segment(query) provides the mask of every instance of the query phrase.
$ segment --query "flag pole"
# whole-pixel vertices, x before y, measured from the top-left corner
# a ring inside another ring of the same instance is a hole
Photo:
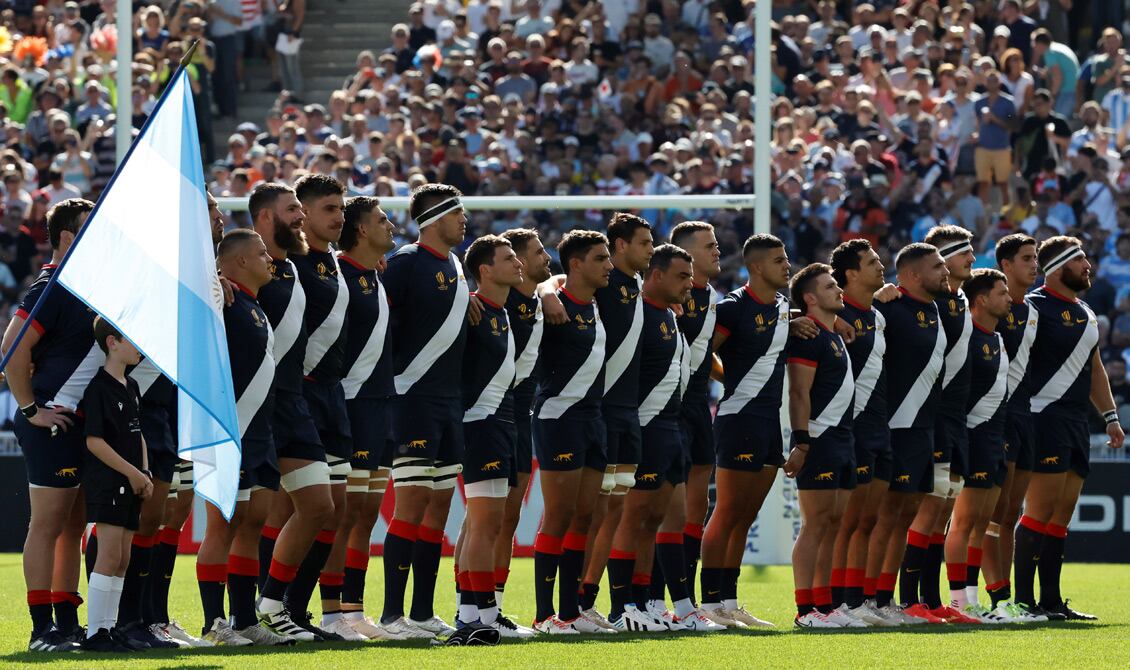
[[[193,42],[179,63],[177,68],[168,80],[168,84],[134,140],[130,143],[129,148],[124,157],[118,164],[87,218],[87,221],[94,218],[106,196],[110,191],[127,162],[146,132],[167,98],[168,94],[184,71],[199,42],[198,40]],[[39,298],[28,314],[11,345],[0,360],[0,374],[3,374],[10,359],[54,287],[61,270],[80,241],[86,229],[85,223],[76,234],[74,240],[66,253],[60,261],[55,271],[49,278]],[[115,141],[120,143],[123,139],[116,136]],[[191,96],[191,87],[187,91]]]

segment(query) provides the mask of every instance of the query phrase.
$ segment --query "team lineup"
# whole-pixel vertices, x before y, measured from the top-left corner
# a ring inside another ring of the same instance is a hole
[[[1093,406],[1105,419],[1111,447],[1125,439],[1099,353],[1097,317],[1077,295],[1090,287],[1091,267],[1078,239],[1009,235],[996,243],[997,270],[976,269],[968,230],[940,225],[896,256],[897,285],[887,284],[879,256],[864,239],[844,242],[828,258],[793,273],[783,243],[773,235],[753,234],[741,250],[748,283],[724,296],[710,285],[722,271],[713,225],[697,220],[676,225],[668,243],[656,244],[649,223],[633,214],[614,213],[605,231],[571,230],[556,247],[563,274],[555,276],[536,230],[514,229],[474,240],[459,259],[468,221],[457,188],[433,183],[415,189],[408,207],[420,239],[394,251],[393,225],[375,197],[346,198],[339,181],[310,174],[291,187],[263,183],[249,197],[253,228],[224,232],[218,205],[208,195],[242,449],[237,508],[229,520],[210,502],[196,566],[204,622],[196,635],[168,615],[168,596],[181,529],[192,506],[192,465],[176,456],[177,389],[120,334],[61,286],[32,308],[94,206],[86,200],[64,200],[47,215],[53,253],[3,337],[6,352],[25,320],[32,326],[15,347],[5,376],[19,408],[14,429],[26,459],[32,511],[23,560],[32,630],[28,650],[50,652],[412,639],[472,645],[549,635],[724,630],[771,626],[738,601],[738,582],[747,536],[779,472],[796,481],[802,522],[792,552],[797,627],[827,629],[936,624],[999,624],[1094,618],[1071,608],[1059,588],[1066,531],[1090,466],[1087,414]],[[544,511],[534,547],[535,619],[529,627],[513,622],[503,607],[514,536],[536,456]],[[432,610],[448,512],[461,477],[467,512],[454,549],[458,611],[451,625]],[[384,493],[395,488],[394,510],[383,545],[382,606],[364,607],[370,542]],[[79,625],[81,544],[88,522],[95,525],[85,545],[87,627]],[[595,600],[606,577],[610,610],[600,613]],[[316,624],[308,609],[317,587],[323,616]],[[724,388],[712,417],[710,380]],[[792,435],[785,444],[781,410],[786,410]],[[707,521],[710,481],[717,498]],[[938,587],[944,564],[950,595]]]

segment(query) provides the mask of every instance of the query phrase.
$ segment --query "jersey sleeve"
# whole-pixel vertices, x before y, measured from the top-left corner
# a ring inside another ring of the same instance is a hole
[[[786,344],[787,363],[792,364],[799,364],[814,368],[818,366],[819,353],[817,345],[819,338],[804,339],[794,336],[790,336]]]
[[[382,273],[380,280],[384,285],[390,306],[402,306],[406,301],[411,274],[416,254],[402,253],[394,254],[388,260],[386,270]]]
[[[57,313],[56,307],[57,303],[52,294],[48,294],[48,299],[40,308],[30,325],[42,336],[55,324]],[[47,284],[47,280],[37,282],[31,286],[16,312],[16,316],[27,320],[42,295]],[[60,287],[56,290],[66,290]]]
[[[740,305],[738,301],[728,295],[716,304],[716,320],[715,331],[728,337],[736,327],[739,319]]]
[[[84,416],[84,436],[89,437],[96,437],[105,438],[106,434],[105,415],[103,404],[103,395],[97,384],[92,382],[87,388],[83,396],[82,405]]]

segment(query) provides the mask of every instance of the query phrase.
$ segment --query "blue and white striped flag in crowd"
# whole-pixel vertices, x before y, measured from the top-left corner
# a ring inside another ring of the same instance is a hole
[[[223,317],[223,298],[216,271],[195,115],[187,71],[180,69],[133,146],[60,271],[58,281],[116,327],[178,387],[178,449],[181,457],[193,461],[196,492],[231,518],[236,501],[240,464],[240,436]]]

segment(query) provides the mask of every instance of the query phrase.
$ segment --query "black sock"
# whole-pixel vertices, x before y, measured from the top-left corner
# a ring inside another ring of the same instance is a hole
[[[419,536],[413,550],[412,560],[413,593],[410,611],[411,620],[424,621],[434,616],[434,595],[442,550],[443,532],[421,527]]]
[[[653,557],[651,572],[651,581],[649,587],[649,600],[665,601],[665,574],[658,556],[658,544]],[[680,552],[680,563],[681,561],[681,546],[679,546]]]
[[[987,592],[990,597],[993,610],[1001,602],[1008,601],[1011,597],[1011,591],[1010,584],[1006,581],[995,588],[987,588]]]
[[[262,595],[269,575],[269,569],[273,556],[275,545],[281,529],[268,526],[264,526],[260,536],[258,549],[260,570],[257,582],[257,587]]]
[[[341,596],[342,603],[363,604],[365,585],[369,557],[368,552],[347,548]]]
[[[488,590],[472,592],[473,600],[474,603],[480,611],[480,618],[482,610],[485,610],[496,607],[497,603],[493,589]]]
[[[97,556],[98,540],[94,530],[88,536],[86,544],[86,549],[84,559],[86,574],[88,582],[95,566]]]
[[[77,610],[82,601],[80,594],[76,593],[64,593],[62,598],[53,603],[54,616],[55,624],[59,631],[66,633],[73,631],[79,627],[79,622]]]
[[[685,572],[688,594],[693,603],[697,604],[695,587],[697,576],[698,563],[701,552],[701,541],[702,527],[689,524],[684,528],[683,539],[683,551],[686,564]],[[692,528],[695,534],[690,534],[685,531]]]
[[[649,596],[649,584],[646,579],[650,576],[646,574],[639,575],[638,572],[633,578],[633,582],[631,586],[632,598],[631,603],[639,610],[643,612],[647,612],[647,603]]]
[[[721,589],[722,577],[722,568],[716,568],[702,567],[700,571],[701,602],[711,604],[720,604],[722,601]]]
[[[927,548],[922,567],[920,589],[923,603],[930,609],[941,607],[943,601],[940,592],[940,585],[941,567],[944,561],[944,536],[934,536]]]
[[[555,614],[553,594],[562,551],[561,546],[562,542],[561,538],[549,536],[542,533],[538,533],[535,540],[534,555],[534,570],[536,613],[535,619],[539,622],[543,621]]]
[[[382,622],[388,623],[404,615],[404,598],[412,560],[413,548],[416,543],[417,527],[402,521],[394,520],[390,525],[383,547],[384,595]]]
[[[899,595],[903,605],[912,605],[919,602],[919,587],[925,556],[929,542],[929,537],[910,530],[899,577]]]
[[[334,532],[324,530],[319,533],[302,562],[294,579],[287,589],[284,597],[284,601],[287,611],[300,616],[309,610],[309,604],[319,577],[332,548]]]
[[[722,597],[725,600],[737,600],[738,584],[741,568],[723,568]]]
[[[660,570],[653,570],[653,581],[657,572],[661,574],[661,579],[666,580],[666,587],[670,594],[673,603],[690,597],[688,589],[688,581],[684,573],[686,564],[683,549],[681,534],[670,534],[681,541],[661,542],[657,541],[655,548],[656,563],[660,566]],[[663,600],[664,594],[660,589],[658,597],[652,594],[653,599]]]
[[[585,553],[583,549],[564,549],[560,559],[558,588],[559,594],[559,616],[564,621],[570,621],[579,615],[579,603],[578,590],[582,573]]]
[[[581,584],[581,589],[579,595],[579,606],[582,611],[586,611],[595,607],[595,602],[599,593],[599,585],[585,582]]]
[[[1040,606],[1046,608],[1055,608],[1063,602],[1060,590],[1060,578],[1062,569],[1065,538],[1049,532],[1044,538],[1038,568],[1040,587]],[[1053,529],[1049,524],[1049,530]]]
[[[172,577],[174,571],[180,532],[176,530],[175,535],[177,542],[165,542],[174,538],[168,529],[163,529],[161,542],[154,547],[150,595],[150,606],[154,620],[159,623],[166,623],[170,621],[168,610],[168,600]]]
[[[631,584],[635,560],[635,555],[629,552],[621,552],[613,549],[606,567],[610,589],[609,594],[611,603],[609,614],[609,619],[616,619],[621,616],[631,596]]]
[[[1042,556],[1043,546],[1047,536],[1040,530],[1034,529],[1023,523],[1027,520],[1026,516],[1017,527],[1015,534],[1014,551],[1014,566],[1015,602],[1027,605],[1032,605],[1036,603],[1034,583],[1038,564]]]
[[[207,565],[197,563],[197,570],[198,585],[203,609],[204,619],[202,633],[206,633],[211,627],[216,618],[225,619],[224,602],[227,564]]]
[[[321,600],[326,601],[334,601],[341,602],[343,595],[344,573],[333,573],[323,572],[319,580],[319,591]]]
[[[890,573],[881,573],[877,581],[876,588],[876,606],[881,607],[890,605],[894,598],[894,592],[897,575]]]
[[[32,636],[37,637],[53,627],[54,623],[53,617],[52,596],[50,590],[33,590],[27,592],[27,599],[30,616],[32,620]]]
[[[233,628],[241,630],[257,624],[257,618],[254,605],[255,601],[256,588],[258,575],[242,575],[229,573],[227,585],[229,596],[230,613],[234,620]]]
[[[966,576],[966,587],[977,587],[980,575],[980,565],[973,565],[967,565]]]
[[[124,580],[117,621],[121,625],[142,620],[141,604],[143,581],[151,575],[151,566],[153,537],[145,537],[134,535],[130,558]]]

